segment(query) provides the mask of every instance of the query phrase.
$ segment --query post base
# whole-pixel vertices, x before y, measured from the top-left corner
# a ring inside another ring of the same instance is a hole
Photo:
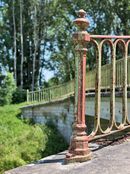
[[[92,155],[91,151],[86,155],[78,155],[74,156],[66,157],[64,163],[65,161],[65,164],[73,163],[78,162],[84,162],[92,159]]]
[[[69,149],[67,155],[66,153],[65,164],[77,162],[83,162],[89,160],[91,160],[92,156],[92,153],[88,146],[88,138],[85,134],[84,136],[80,136],[72,137]]]

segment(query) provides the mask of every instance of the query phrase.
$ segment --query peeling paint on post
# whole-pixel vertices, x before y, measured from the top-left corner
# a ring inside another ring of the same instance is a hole
[[[89,23],[85,17],[86,13],[84,10],[79,10],[79,18],[77,18],[74,22],[78,27],[80,30],[80,31],[73,34],[73,39],[76,46],[75,49],[77,53],[76,59],[75,62],[75,71],[76,69],[75,76],[75,105],[74,114],[75,118],[73,126],[73,133],[72,138],[70,144],[69,150],[66,156],[65,162],[67,163],[74,162],[82,162],[91,159],[91,152],[88,147],[88,137],[86,133],[85,114],[85,87],[86,67],[86,53],[87,51],[86,46],[86,42],[89,42],[90,40],[90,35],[85,31],[89,24]]]

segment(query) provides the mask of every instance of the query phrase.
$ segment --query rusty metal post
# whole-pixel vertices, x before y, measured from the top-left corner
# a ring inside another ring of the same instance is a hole
[[[65,163],[74,162],[82,162],[91,159],[91,152],[89,148],[88,147],[88,137],[86,133],[85,114],[85,87],[86,67],[86,55],[87,51],[86,46],[86,42],[89,42],[90,40],[90,35],[87,33],[86,28],[88,27],[89,23],[85,17],[86,16],[86,12],[83,10],[79,10],[79,18],[77,18],[74,22],[78,27],[80,30],[80,31],[73,34],[73,39],[76,46],[75,47],[76,53],[77,51],[75,62],[76,67],[75,78],[75,107],[74,112],[75,117],[73,127],[73,133],[68,152],[66,155]]]

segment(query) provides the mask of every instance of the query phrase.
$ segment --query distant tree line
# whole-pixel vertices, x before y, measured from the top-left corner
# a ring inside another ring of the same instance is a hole
[[[130,0],[81,0],[83,1],[75,0],[76,1],[68,0],[1,0],[0,3],[0,73],[7,72],[13,72],[16,84],[20,89],[28,89],[33,90],[44,84],[47,86],[60,83],[66,82],[74,78],[74,53],[72,39],[72,34],[75,30],[75,26],[73,24],[73,19],[77,16],[76,12],[82,8],[87,11],[88,18],[90,21],[90,26],[88,29],[89,33],[98,34],[121,34],[130,35]],[[54,71],[54,78],[50,79],[50,81],[45,83],[44,80],[44,70],[46,69]],[[87,60],[88,68],[92,69],[95,61],[91,52],[90,52]]]

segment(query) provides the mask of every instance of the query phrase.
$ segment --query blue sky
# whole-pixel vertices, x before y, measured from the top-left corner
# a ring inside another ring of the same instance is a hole
[[[54,76],[54,72],[53,71],[45,70],[47,69],[43,70],[43,73],[45,77],[46,82],[47,81]]]

